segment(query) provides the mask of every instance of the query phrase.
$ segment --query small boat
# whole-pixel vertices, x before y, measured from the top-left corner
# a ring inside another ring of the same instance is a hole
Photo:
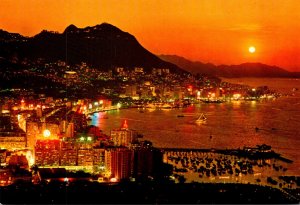
[[[206,122],[207,118],[206,117],[202,112],[201,114],[196,121],[196,123],[201,124],[207,123]]]
[[[179,114],[179,115],[176,116],[178,117],[184,117],[184,115],[183,114]]]
[[[171,109],[173,107],[169,104],[166,103],[162,105],[161,108],[164,109]]]

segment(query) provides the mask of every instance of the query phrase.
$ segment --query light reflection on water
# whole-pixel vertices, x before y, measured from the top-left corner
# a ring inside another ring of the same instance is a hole
[[[111,129],[119,128],[126,118],[130,129],[134,129],[144,135],[144,139],[152,141],[156,147],[213,148],[237,148],[245,146],[255,146],[259,144],[264,144],[271,145],[274,150],[280,153],[284,156],[294,161],[291,167],[293,174],[300,174],[300,160],[298,154],[300,150],[300,138],[299,134],[300,126],[300,95],[288,97],[282,97],[276,100],[266,101],[238,101],[229,103],[213,104],[206,104],[204,103],[180,109],[164,110],[145,110],[141,113],[139,109],[128,109],[106,112],[95,114],[92,118],[91,124],[98,126],[108,135]],[[198,125],[195,121],[201,112],[207,116],[207,123]],[[184,117],[178,117],[176,116],[183,113]],[[108,119],[102,117],[107,115]],[[256,127],[260,129],[257,132]]]

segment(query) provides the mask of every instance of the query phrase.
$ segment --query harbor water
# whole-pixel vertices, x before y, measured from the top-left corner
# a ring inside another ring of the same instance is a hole
[[[300,88],[300,80],[294,79],[252,79],[240,78],[238,79],[225,79],[225,81],[249,85],[255,87],[265,85],[284,94],[282,97],[270,100],[250,101],[235,101],[220,103],[202,103],[179,109],[145,109],[142,111],[139,109],[123,109],[112,111],[95,113],[92,117],[91,124],[99,127],[106,134],[110,135],[110,130],[119,128],[124,120],[127,120],[128,126],[144,136],[143,139],[152,141],[155,147],[182,148],[242,148],[246,146],[254,147],[261,144],[271,145],[273,150],[279,153],[284,157],[293,160],[293,163],[289,165],[287,175],[300,175],[300,100],[300,92],[292,88]],[[194,123],[202,112],[207,118],[206,123],[199,124]]]

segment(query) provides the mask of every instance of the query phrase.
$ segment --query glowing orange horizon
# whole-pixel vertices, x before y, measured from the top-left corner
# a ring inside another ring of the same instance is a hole
[[[73,24],[79,27],[93,26],[105,22],[110,23],[135,36],[145,48],[156,54],[176,54],[192,60],[196,60],[218,64],[237,64],[247,62],[260,62],[272,65],[276,65],[291,70],[300,71],[300,40],[299,36],[300,26],[300,0],[275,0],[263,1],[247,0],[240,2],[240,0],[189,0],[185,1],[179,0],[165,0],[161,1],[151,0],[69,0],[45,0],[41,1],[31,0],[2,0],[0,10],[1,15],[0,28],[12,32],[17,32],[27,36],[36,35],[44,29],[62,32],[68,25]],[[257,49],[255,53],[248,53],[249,46],[253,46]]]

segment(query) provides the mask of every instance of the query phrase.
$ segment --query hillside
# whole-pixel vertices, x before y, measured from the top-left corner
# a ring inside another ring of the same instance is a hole
[[[68,26],[63,33],[52,32],[45,30],[33,37],[28,38],[24,37],[19,34],[12,34],[1,30],[0,35],[0,57],[20,61],[27,58],[31,60],[43,59],[47,62],[53,62],[59,60],[67,61],[68,64],[77,64],[84,62],[91,66],[106,70],[116,67],[126,67],[130,68],[137,67],[142,67],[146,70],[149,70],[153,68],[168,68],[172,71],[177,72],[185,72],[177,66],[171,63],[162,60],[147,50],[141,45],[139,43],[133,35],[123,31],[116,27],[106,23],[91,27],[79,28],[73,25]]]
[[[164,60],[173,63],[189,72],[195,74],[199,73],[209,75],[214,75],[218,77],[236,78],[237,77],[300,77],[299,73],[295,73],[287,71],[281,68],[276,66],[272,66],[260,63],[245,63],[238,65],[221,65],[217,66],[213,64],[209,63],[203,63],[198,61],[194,62],[179,56],[173,55],[160,55],[159,57]]]

